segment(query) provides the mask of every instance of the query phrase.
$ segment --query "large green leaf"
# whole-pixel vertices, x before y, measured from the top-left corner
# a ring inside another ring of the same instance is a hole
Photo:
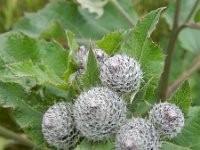
[[[193,150],[199,150],[200,148],[200,129],[199,131],[200,125],[200,107],[192,107],[189,112],[189,117],[186,122],[185,126],[180,134],[174,139],[173,140],[174,143],[182,146],[191,148]]]
[[[159,46],[153,42],[150,38],[151,33],[152,33],[155,28],[157,23],[158,23],[159,19],[161,13],[164,8],[160,8],[158,9],[153,11],[148,14],[142,19],[138,22],[134,29],[130,31],[125,35],[120,48],[120,52],[128,55],[136,59],[141,65],[143,73],[143,78],[145,82],[149,82],[147,81],[152,78],[151,85],[148,89],[147,92],[146,98],[148,98],[152,96],[154,90],[157,86],[163,67],[164,62],[164,56]]]
[[[59,84],[64,83],[63,79],[64,73],[67,68],[67,59],[68,53],[61,46],[56,43],[52,42],[48,42],[41,40],[37,40],[21,34],[20,33],[10,32],[0,36],[0,54],[1,52],[0,58],[1,62],[0,75],[1,73],[0,79],[8,82],[10,81],[18,83],[22,85],[30,87],[35,86],[35,84],[52,83],[56,85]]]
[[[200,53],[200,45],[199,41],[200,35],[200,31],[198,30],[191,29],[187,28],[189,29],[183,29],[180,33],[178,38],[180,42],[182,47],[188,50],[196,53]],[[182,0],[180,12],[180,19],[179,17],[180,24],[184,23],[190,11],[191,11],[192,7],[196,0]],[[175,1],[171,1],[169,6],[164,16],[167,22],[170,26],[172,28],[174,12],[175,12]],[[194,20],[194,16],[191,20],[192,23]],[[196,6],[200,8],[200,5]]]
[[[14,26],[14,30],[20,31],[33,37],[40,37],[44,35],[47,38],[52,38],[50,37],[61,39],[65,39],[65,35],[64,37],[63,34],[57,35],[59,34],[53,35],[53,33],[64,33],[64,29],[69,30],[76,34],[76,38],[77,38],[79,42],[83,43],[85,42],[89,42],[89,39],[98,39],[107,33],[119,29],[126,29],[132,27],[128,22],[112,4],[108,3],[104,8],[104,15],[97,19],[96,19],[94,14],[89,13],[88,10],[78,8],[78,5],[71,2],[54,2],[47,5],[46,7],[34,14],[28,14],[23,18]],[[131,6],[131,0],[123,1],[125,0],[120,0],[118,1],[121,5],[132,18],[134,21],[136,17],[134,10]]]
[[[83,88],[84,87],[86,89],[88,89],[99,84],[100,83],[99,74],[100,74],[99,69],[98,67],[96,58],[92,49],[93,48],[90,48],[87,62],[87,68],[85,72],[82,77]]]
[[[58,44],[54,42],[47,42],[43,40],[38,40],[34,39],[22,34],[14,32],[9,32],[0,36],[0,53],[1,53],[0,57],[2,61],[5,65],[6,64],[13,62],[25,61],[30,60],[33,62],[40,62],[51,67],[60,77],[63,77],[63,74],[67,67],[67,56],[68,54],[64,48],[63,48]]]
[[[43,64],[35,64],[34,66],[33,62],[29,61],[25,61],[27,62],[10,63],[12,64],[6,65],[6,66],[10,72],[11,72],[13,76],[10,76],[11,79],[11,77],[16,78],[26,78],[34,80],[36,84],[42,85],[46,83],[57,85],[64,84],[66,83],[60,78],[56,75],[56,73],[47,66]]]
[[[172,96],[169,100],[169,102],[176,104],[183,112],[186,118],[187,114],[188,116],[188,112],[191,102],[191,91],[190,86],[188,81],[185,81],[179,89],[177,89],[177,90]]]
[[[0,102],[2,106],[6,108],[9,107],[13,108],[15,110],[14,113],[14,117],[17,123],[28,133],[29,137],[35,141],[38,146],[44,146],[44,140],[41,131],[41,129],[42,113],[38,111],[37,110],[26,103],[27,99],[27,95],[22,87],[16,84],[12,83],[6,83],[0,82]],[[31,98],[33,97],[28,97]]]

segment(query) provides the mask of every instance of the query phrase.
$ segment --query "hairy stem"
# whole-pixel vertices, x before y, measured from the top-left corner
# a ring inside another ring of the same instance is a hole
[[[200,68],[200,55],[198,55],[195,59],[191,66],[192,67],[190,67],[184,72],[180,78],[176,80],[173,84],[169,86],[167,94],[168,97],[170,97],[173,93],[184,81],[188,79],[189,75],[190,76]]]
[[[22,144],[29,147],[34,147],[35,146],[33,142],[25,138],[20,135],[13,132],[1,126],[0,127],[0,135],[6,138],[10,139],[15,140],[21,144]]]
[[[175,11],[173,24],[173,28],[171,32],[170,37],[167,48],[167,55],[165,60],[164,71],[162,74],[161,78],[160,87],[160,92],[159,99],[160,97],[159,101],[162,100],[160,101],[165,101],[167,93],[167,90],[169,78],[170,69],[172,60],[173,53],[175,46],[179,31],[180,31],[178,27],[179,25],[179,19],[181,3],[181,0],[177,0],[176,3],[176,7]]]
[[[124,16],[131,26],[135,26],[135,24],[131,17],[130,16],[123,8],[124,7],[120,7],[122,6],[116,1],[118,0],[110,0],[110,1],[115,7],[122,15],[123,16]]]

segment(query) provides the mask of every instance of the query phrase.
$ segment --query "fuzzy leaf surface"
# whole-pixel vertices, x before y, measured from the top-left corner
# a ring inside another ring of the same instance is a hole
[[[87,68],[85,72],[82,77],[83,87],[86,89],[90,89],[88,88],[93,87],[99,84],[100,82],[99,76],[100,74],[96,58],[92,49],[90,47],[87,63]]]
[[[9,82],[9,81],[19,83],[24,86],[29,87],[35,86],[35,84],[42,84],[47,82],[57,84],[63,83],[63,79],[64,73],[67,68],[67,58],[68,54],[61,46],[56,43],[52,42],[47,42],[42,40],[38,40],[34,39],[22,34],[14,32],[9,32],[0,36],[0,54],[1,52],[0,58],[1,62],[0,73],[1,74],[0,79],[1,80]],[[32,81],[31,78],[35,78]]]
[[[190,86],[188,81],[185,81],[179,89],[177,89],[177,90],[172,96],[169,100],[169,102],[176,104],[182,111],[184,113],[185,117],[187,117],[189,109],[191,102],[191,91]]]
[[[115,31],[117,32],[112,32],[106,35],[100,40],[96,42],[97,45],[100,49],[104,50],[107,54],[112,55],[120,49],[121,43],[123,39],[123,31]]]
[[[8,65],[6,65],[6,66],[10,72],[11,72],[13,76],[11,77],[16,78],[25,78],[34,80],[36,84],[41,85],[45,84],[46,83],[57,85],[62,84],[64,84],[64,81],[56,75],[56,73],[48,67],[46,65],[42,64],[36,64],[34,65],[31,61],[28,61],[24,62],[12,63]]]
[[[173,143],[177,144],[182,146],[191,148],[193,150],[199,150],[200,148],[200,129],[199,131],[200,125],[200,107],[191,107],[188,116],[189,116],[184,127],[182,131],[177,137],[173,139]]]
[[[38,111],[26,103],[27,99],[27,95],[22,87],[17,84],[13,83],[6,83],[0,82],[0,102],[3,107],[7,108],[11,108],[15,110],[14,113],[14,118],[19,125],[27,132],[28,136],[35,141],[37,146],[44,146],[44,141],[43,136],[41,130],[42,113]]]

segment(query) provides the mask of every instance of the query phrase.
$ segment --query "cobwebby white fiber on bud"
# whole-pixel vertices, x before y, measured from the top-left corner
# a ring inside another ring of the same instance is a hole
[[[84,136],[93,141],[104,140],[108,139],[114,133],[116,133],[116,130],[126,118],[126,104],[116,93],[105,87],[96,87],[86,92],[81,93],[81,94],[77,99],[74,105],[74,113],[75,121],[77,125],[77,129],[79,129],[83,135]]]
[[[156,131],[153,125],[147,120],[140,118],[134,118],[130,120],[129,120],[123,125],[121,126],[119,131],[117,135],[116,136],[115,147],[116,145],[116,150],[158,150],[160,147],[161,146],[159,136]]]
[[[86,68],[87,66],[87,62],[89,51],[86,46],[80,46],[77,52],[76,57],[76,61],[81,64],[83,68]],[[94,50],[93,48],[93,51],[96,57],[98,64],[101,65],[105,60],[109,58],[109,57],[103,50],[95,48]]]
[[[73,147],[77,142],[79,138],[79,132],[76,130],[74,120],[72,116],[72,109],[71,111],[72,106],[70,104],[63,102],[59,102],[61,103],[57,103],[50,107],[45,113],[43,117],[42,124],[42,130],[44,137],[49,145],[54,146],[58,149],[66,149],[66,150]]]
[[[175,104],[171,104],[167,102],[163,103],[160,103],[155,105],[149,113],[149,118],[150,120],[154,125],[156,129],[163,139],[164,138],[168,138],[170,139],[174,137],[179,133],[180,133],[184,125],[184,116],[182,112]]]
[[[141,80],[142,78],[142,71],[140,67],[140,64],[134,59],[126,55],[120,55],[118,54],[114,56],[109,58],[101,67],[100,76],[101,81],[104,86],[107,86],[117,92],[129,92],[136,91],[139,89]]]

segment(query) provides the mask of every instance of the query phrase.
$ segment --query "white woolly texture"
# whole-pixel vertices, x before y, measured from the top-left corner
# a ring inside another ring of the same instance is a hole
[[[149,118],[150,120],[154,125],[156,129],[163,139],[164,138],[168,138],[170,139],[174,137],[179,133],[180,133],[184,125],[184,116],[181,110],[174,104],[171,104],[166,102],[164,103],[160,103],[155,105],[151,111],[149,113]]]
[[[103,87],[97,87],[81,94],[76,101],[74,107],[74,113],[75,121],[77,125],[77,129],[79,129],[83,135],[84,136],[93,141],[105,140],[109,138],[114,134],[112,133],[116,133],[116,130],[125,119],[126,117],[126,103],[114,92],[107,88]]]
[[[72,112],[71,110],[72,106],[64,102],[59,102],[61,103],[57,103],[50,107],[45,113],[43,117],[42,124],[42,130],[44,137],[48,143],[49,145],[54,146],[58,149],[66,149],[66,150],[74,146],[77,142],[79,138],[79,133],[76,129],[75,127],[74,120],[72,117]]]
[[[140,67],[140,65],[136,60],[125,55],[120,55],[118,54],[114,56],[109,58],[101,67],[100,78],[102,82],[103,85],[108,87],[118,92],[128,92],[137,91],[139,88],[142,77],[142,71]]]
[[[77,53],[76,57],[76,61],[81,64],[83,68],[86,68],[87,66],[87,62],[89,51],[85,46],[80,46]],[[107,59],[108,59],[109,56],[103,51],[100,49],[95,49],[97,48],[93,49],[93,51],[96,57],[98,64],[100,65]]]
[[[116,145],[116,150],[156,150],[160,149],[161,144],[160,143],[159,137],[152,124],[147,120],[140,118],[134,118],[130,120],[127,123],[122,126],[121,127],[117,135],[116,136],[115,147]]]

